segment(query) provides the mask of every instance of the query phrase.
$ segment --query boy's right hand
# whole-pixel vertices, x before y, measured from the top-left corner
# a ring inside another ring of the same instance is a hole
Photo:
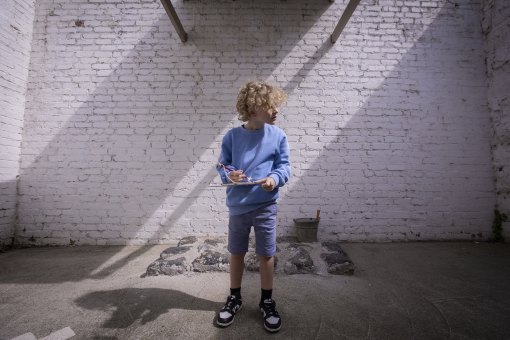
[[[234,170],[236,171],[232,171],[229,173],[229,177],[230,177],[232,181],[237,182],[239,182],[246,178],[246,176],[243,172],[243,170]]]

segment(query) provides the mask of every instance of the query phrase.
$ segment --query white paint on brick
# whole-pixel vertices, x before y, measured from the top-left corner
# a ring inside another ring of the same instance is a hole
[[[16,213],[17,177],[19,173],[19,165],[26,91],[34,14],[34,0],[8,0],[1,3],[0,10],[0,40],[1,44],[0,53],[0,246],[11,243],[14,232]]]
[[[233,113],[238,88],[250,79],[259,78],[275,81],[289,92],[288,105],[283,109],[279,125],[287,132],[292,150],[293,178],[281,192],[279,235],[294,234],[292,218],[311,216],[321,207],[320,237],[346,240],[485,239],[489,234],[495,198],[490,151],[490,139],[479,3],[453,5],[442,1],[415,2],[385,1],[361,3],[336,45],[329,44],[329,37],[345,5],[339,2],[209,1],[174,2],[190,39],[182,45],[158,0],[135,3],[107,1],[97,3],[56,1],[37,2],[22,152],[18,241],[22,243],[58,244],[144,244],[167,243],[187,235],[226,235],[227,215],[224,189],[208,185],[217,180],[212,169],[218,157],[221,138],[226,131],[239,123]]]

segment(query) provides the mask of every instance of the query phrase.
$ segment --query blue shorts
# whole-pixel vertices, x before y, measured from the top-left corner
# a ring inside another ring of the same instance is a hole
[[[275,255],[276,251],[276,228],[277,206],[276,202],[271,204],[254,210],[244,214],[230,216],[229,221],[228,244],[228,249],[231,254],[237,255],[246,253],[248,250],[249,237],[252,225],[254,227],[256,244],[256,251],[257,255],[270,257]]]

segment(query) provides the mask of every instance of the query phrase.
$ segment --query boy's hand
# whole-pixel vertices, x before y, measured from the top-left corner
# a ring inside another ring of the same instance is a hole
[[[239,182],[246,178],[246,176],[243,172],[243,170],[234,170],[236,171],[231,171],[229,174],[230,179],[235,182]]]
[[[276,186],[275,180],[271,177],[266,177],[262,183],[261,185],[264,190],[268,192],[270,192],[274,190]]]

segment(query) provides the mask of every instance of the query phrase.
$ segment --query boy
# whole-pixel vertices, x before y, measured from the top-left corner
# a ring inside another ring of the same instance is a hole
[[[274,125],[278,112],[277,107],[285,102],[287,96],[282,89],[260,81],[248,82],[239,92],[236,107],[241,121],[246,122],[242,126],[231,129],[223,138],[219,163],[217,168],[223,183],[256,182],[256,185],[234,185],[227,188],[227,204],[229,211],[228,249],[230,253],[230,294],[225,305],[218,314],[217,324],[225,328],[233,322],[235,315],[242,307],[241,286],[244,267],[244,257],[248,249],[249,235],[253,225],[256,238],[256,251],[260,261],[261,295],[259,306],[263,314],[265,330],[276,333],[281,327],[281,320],[272,296],[274,265],[274,257],[276,250],[276,223],[278,188],[284,185],[290,177],[289,148],[285,133]]]

